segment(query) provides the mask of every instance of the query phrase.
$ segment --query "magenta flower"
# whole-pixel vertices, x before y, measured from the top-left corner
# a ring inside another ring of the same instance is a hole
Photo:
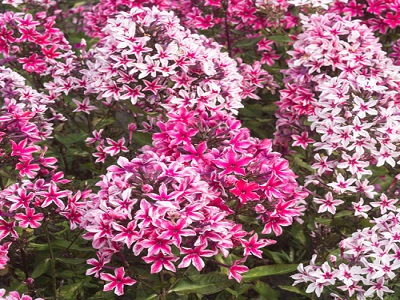
[[[249,269],[247,266],[243,265],[239,265],[242,261],[243,263],[243,259],[241,260],[236,260],[233,264],[229,269],[229,273],[228,277],[229,279],[233,278],[238,282],[240,283],[242,279],[242,275],[240,274],[246,273]]]
[[[235,188],[234,188],[229,191],[240,199],[240,203],[244,204],[245,203],[249,200],[251,201],[260,199],[259,195],[253,191],[259,188],[258,184],[254,183],[255,182],[248,183],[244,180],[240,180],[236,182],[236,184]]]
[[[110,291],[114,289],[114,293],[119,296],[123,295],[124,293],[124,286],[127,285],[131,286],[137,282],[133,279],[128,276],[124,277],[125,274],[124,267],[119,267],[121,268],[117,268],[114,272],[115,276],[111,275],[107,273],[101,273],[100,276],[101,279],[107,281],[111,281],[105,285],[103,289],[105,291]]]
[[[245,175],[245,172],[243,167],[245,167],[251,159],[250,157],[246,157],[238,158],[236,153],[231,149],[229,149],[225,154],[224,158],[223,159],[215,160],[214,163],[215,165],[223,170],[221,174],[222,175],[233,173],[240,175]]]
[[[15,215],[15,219],[19,221],[19,226],[23,228],[27,228],[28,227],[33,228],[37,228],[42,224],[39,222],[43,220],[43,214],[41,213],[35,214],[35,210],[32,208],[26,208],[26,209],[25,213],[19,213]]]

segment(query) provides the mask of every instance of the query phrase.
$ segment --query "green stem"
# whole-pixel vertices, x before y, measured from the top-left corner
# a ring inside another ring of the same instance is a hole
[[[75,236],[68,246],[65,250],[66,253],[75,242],[79,237],[84,230],[83,229],[79,231]]]
[[[57,300],[57,286],[56,275],[55,262],[55,258],[51,243],[50,237],[48,229],[48,224],[46,221],[44,228],[48,244],[49,248],[51,264],[51,269],[52,287],[54,295],[54,300]]]
[[[0,187],[3,191],[5,188],[1,175],[0,177]]]
[[[159,274],[162,287],[162,292],[160,296],[160,299],[165,300],[166,300],[166,290],[164,284],[164,274],[162,270]]]

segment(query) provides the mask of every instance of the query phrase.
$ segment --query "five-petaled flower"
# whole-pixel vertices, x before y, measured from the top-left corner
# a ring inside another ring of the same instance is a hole
[[[116,268],[114,272],[115,276],[107,273],[100,273],[100,278],[105,281],[109,281],[109,283],[105,284],[103,291],[110,291],[114,289],[114,293],[119,296],[123,295],[124,293],[124,286],[126,285],[131,286],[136,283],[136,280],[135,280],[128,276],[125,277],[125,272],[124,267]]]

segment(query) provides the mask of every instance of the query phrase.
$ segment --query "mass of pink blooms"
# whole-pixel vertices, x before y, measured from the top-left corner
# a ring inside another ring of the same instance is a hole
[[[112,291],[119,297],[140,281],[132,266],[138,262],[148,274],[177,273],[192,266],[199,272],[205,272],[210,263],[226,270],[227,277],[241,283],[252,262],[263,259],[266,248],[279,245],[279,238],[294,224],[307,224],[309,215],[317,216],[310,237],[326,223],[349,214],[357,226],[356,231],[342,233],[336,254],[309,253],[310,263],[302,262],[291,282],[320,297],[327,295],[334,299],[384,298],[385,293],[395,293],[390,286],[400,267],[400,217],[397,203],[399,196],[397,166],[400,159],[400,42],[390,39],[400,24],[400,3],[393,1],[202,0],[198,1],[104,0],[92,4],[81,2],[63,11],[59,1],[3,0],[0,22],[0,270],[6,270],[17,248],[26,242],[26,231],[47,233],[53,218],[65,219],[71,232],[75,229],[96,254],[87,259],[87,275],[99,279],[105,292]],[[248,103],[260,103],[278,94],[275,113],[275,132],[268,133],[273,139],[255,137],[240,119],[240,110]],[[63,142],[69,147],[80,143],[82,148],[73,153],[91,165],[91,180],[82,185],[76,184],[69,168],[71,158],[66,157]],[[43,299],[7,288],[0,290],[0,299]],[[24,285],[33,284],[34,279],[25,271]],[[70,43],[69,36],[80,33],[84,38]],[[62,133],[67,131],[78,139],[69,142]],[[60,25],[67,19],[75,29]],[[327,237],[335,228],[324,228]]]

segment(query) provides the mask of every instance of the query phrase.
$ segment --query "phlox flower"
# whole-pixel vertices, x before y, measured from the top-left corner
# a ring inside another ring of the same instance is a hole
[[[315,197],[313,201],[316,203],[321,205],[319,207],[318,213],[321,213],[327,211],[331,213],[331,214],[335,214],[336,212],[336,206],[340,205],[341,204],[345,202],[343,201],[338,199],[334,199],[332,193],[330,192],[328,192],[325,197],[324,199],[316,198]]]
[[[27,228],[28,227],[33,228],[37,228],[41,225],[40,221],[42,221],[44,217],[42,213],[35,214],[35,210],[32,208],[26,208],[26,209],[25,213],[19,213],[15,215],[15,219],[19,221],[19,226],[23,228]]]
[[[228,277],[229,279],[233,278],[238,282],[240,283],[242,279],[242,275],[241,274],[245,273],[249,270],[247,266],[243,265],[240,265],[240,263],[242,263],[244,259],[240,260],[236,260],[229,269],[229,273]]]
[[[137,282],[133,279],[128,276],[125,277],[125,272],[124,267],[120,267],[115,270],[113,275],[106,273],[100,273],[100,278],[105,281],[109,281],[109,283],[105,284],[103,291],[109,291],[113,290],[116,295],[120,296],[124,294],[124,286],[127,285],[131,286]]]
[[[370,211],[372,209],[370,205],[364,205],[364,201],[363,198],[360,198],[359,202],[352,202],[353,207],[355,211],[354,215],[357,216],[361,216],[364,218],[368,218],[368,216],[366,212]]]
[[[90,114],[90,111],[98,109],[96,108],[98,107],[91,105],[90,106],[89,98],[87,97],[81,102],[75,99],[72,99],[72,100],[77,106],[77,108],[72,112],[83,112],[87,114]]]

